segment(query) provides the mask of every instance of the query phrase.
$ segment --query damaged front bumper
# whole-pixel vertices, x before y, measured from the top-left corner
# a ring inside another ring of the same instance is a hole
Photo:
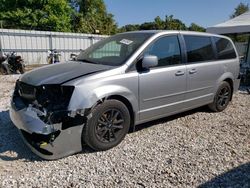
[[[66,111],[58,111],[50,114],[50,119],[53,119],[53,121],[49,123],[42,118],[42,112],[30,105],[26,107],[21,98],[17,97],[13,97],[11,103],[10,116],[12,121],[19,130],[22,137],[26,144],[30,147],[33,152],[42,158],[49,160],[53,160],[65,157],[78,152],[82,151],[82,131],[84,124],[84,116],[74,114],[72,117],[72,112]]]

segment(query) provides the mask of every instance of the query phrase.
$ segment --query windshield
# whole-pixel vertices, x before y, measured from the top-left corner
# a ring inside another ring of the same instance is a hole
[[[123,33],[125,34],[120,34],[107,38],[96,43],[86,50],[80,53],[77,59],[77,60],[92,63],[107,65],[114,66],[118,66],[124,64],[127,59],[149,38],[149,37],[153,35],[149,33]]]

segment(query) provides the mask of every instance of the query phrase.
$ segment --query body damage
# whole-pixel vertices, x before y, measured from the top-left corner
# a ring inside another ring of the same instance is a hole
[[[139,112],[138,99],[138,75],[136,72],[125,75],[120,72],[116,69],[97,74],[99,75],[97,79],[94,75],[89,77],[83,80],[82,79],[76,80],[69,82],[64,85],[72,85],[75,87],[74,92],[71,99],[69,104],[68,109],[72,111],[76,111],[82,109],[87,109],[91,108],[99,101],[111,96],[119,96],[123,97],[129,101],[132,106],[134,113]],[[110,75],[107,77],[106,75]]]
[[[91,108],[104,100],[108,97],[114,95],[120,95],[129,100],[132,104],[136,104],[138,92],[131,91],[127,89],[129,83],[123,81],[121,72],[116,69],[114,71],[105,67],[107,71],[102,72],[98,69],[98,78],[95,77],[97,71],[92,69],[93,72],[85,72],[85,75],[78,76],[74,78],[73,76],[67,76],[68,81],[62,78],[67,74],[57,75],[57,81],[62,82],[56,85],[52,79],[49,83],[49,76],[46,82],[43,78],[35,78],[30,74],[34,74],[34,71],[26,74],[17,81],[11,104],[12,106],[10,113],[11,118],[14,123],[19,129],[22,136],[27,145],[31,148],[34,153],[45,159],[51,160],[60,158],[82,151],[82,131],[87,118],[90,114]],[[139,76],[134,75],[130,76],[131,82],[136,82]],[[44,69],[36,70],[36,74],[44,76],[40,73]],[[134,109],[138,112],[138,105],[134,105]],[[112,84],[112,80],[116,80],[117,85]],[[135,84],[134,88],[136,91],[139,87]],[[109,77],[105,76],[109,73]]]
[[[81,151],[81,138],[82,126],[85,120],[85,116],[76,114],[73,117],[71,112],[67,109],[74,87],[64,87],[60,85],[52,85],[34,86],[26,84],[20,81],[17,81],[11,104],[12,106],[10,113],[11,118],[14,123],[19,129],[26,143],[30,146],[32,150],[40,156],[46,159],[55,159],[77,152]]]

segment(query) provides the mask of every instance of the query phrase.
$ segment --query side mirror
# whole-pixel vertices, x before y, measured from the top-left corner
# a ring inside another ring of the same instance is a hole
[[[142,67],[148,69],[152,67],[156,67],[158,64],[158,57],[153,55],[145,55],[142,60]]]

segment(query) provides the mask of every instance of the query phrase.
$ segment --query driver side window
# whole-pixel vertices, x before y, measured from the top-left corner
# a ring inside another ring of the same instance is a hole
[[[166,36],[158,39],[149,46],[144,53],[144,55],[154,55],[158,57],[158,67],[162,66],[166,66],[180,64],[181,62],[181,53],[180,48],[179,41],[177,36]]]

